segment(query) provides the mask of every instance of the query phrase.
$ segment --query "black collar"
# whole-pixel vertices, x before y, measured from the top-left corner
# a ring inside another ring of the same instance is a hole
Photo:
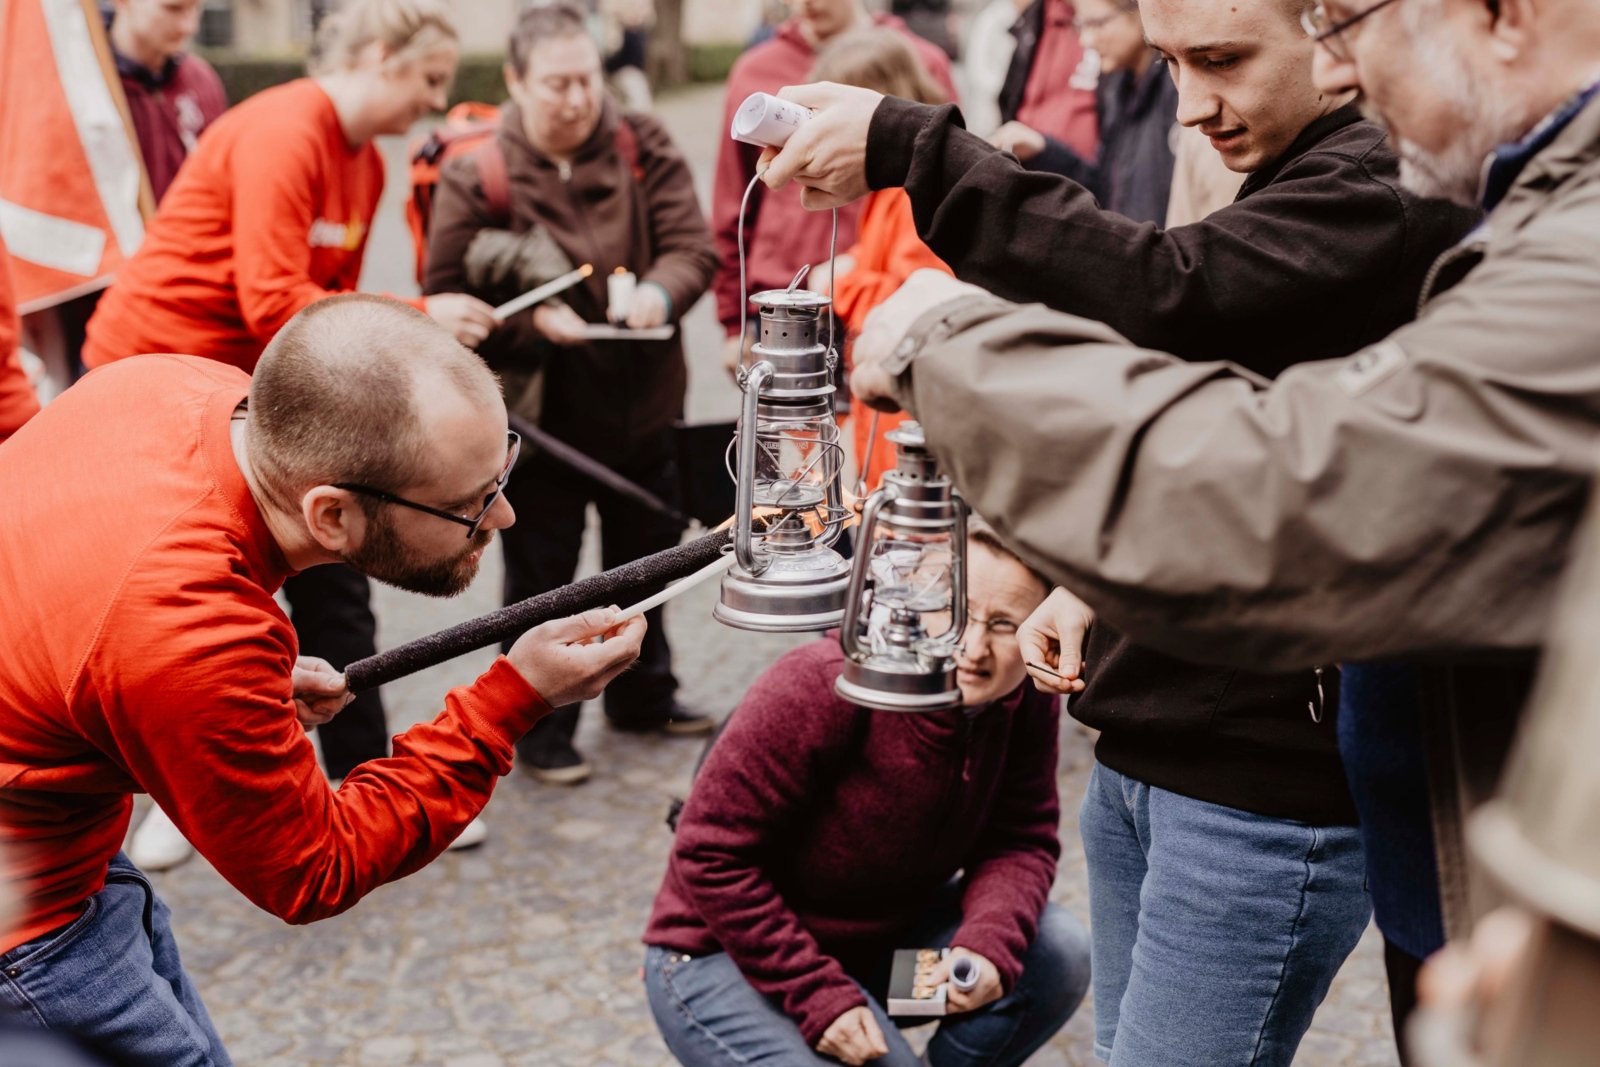
[[[1307,153],[1324,139],[1336,132],[1363,120],[1359,107],[1352,102],[1309,123],[1281,155],[1248,175],[1240,188],[1239,199],[1273,182],[1284,167]]]
[[[168,57],[159,71],[154,71],[133,59],[113,49],[116,68],[120,76],[130,79],[149,89],[162,89],[171,82],[183,58],[181,54]]]

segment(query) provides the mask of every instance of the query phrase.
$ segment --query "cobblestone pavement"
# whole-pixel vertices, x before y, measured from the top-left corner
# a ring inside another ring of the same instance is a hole
[[[638,938],[671,841],[662,819],[669,796],[684,794],[699,741],[623,735],[604,728],[594,708],[587,710],[577,741],[598,769],[593,781],[576,788],[547,787],[516,773],[502,782],[485,814],[492,835],[482,848],[447,855],[405,881],[381,889],[342,916],[305,928],[289,927],[250,906],[201,860],[154,878],[172,908],[184,957],[240,1067],[437,1065],[441,1067],[656,1065],[672,1062],[655,1033],[637,973],[643,953]],[[668,623],[686,703],[719,717],[729,712],[755,675],[796,640],[724,630],[710,618],[714,589],[708,586],[671,604]],[[1296,1062],[1304,1067],[1377,1067],[1394,1063],[1378,940],[1371,930],[1336,981]],[[497,606],[498,563],[491,555],[473,589],[454,602],[434,601],[382,589],[377,596],[383,644],[392,645]],[[1088,738],[1068,720],[1062,737],[1063,859],[1053,898],[1086,920],[1086,891],[1074,811],[1092,761]],[[474,678],[493,658],[485,651],[414,676],[385,689],[392,727],[398,730],[435,713],[447,688]],[[698,90],[664,100],[661,110],[703,178],[720,129],[720,90]],[[691,415],[728,417],[735,394],[716,368],[715,324],[703,303],[689,329],[694,368]],[[392,195],[369,262],[368,287],[404,292],[405,237],[393,225]],[[1053,1067],[1091,1063],[1091,1012],[1088,1004],[1032,1063]],[[391,145],[390,180],[405,173]]]

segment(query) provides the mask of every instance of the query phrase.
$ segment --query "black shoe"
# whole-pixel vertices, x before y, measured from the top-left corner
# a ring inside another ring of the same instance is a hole
[[[674,704],[671,711],[663,718],[654,718],[638,720],[608,720],[613,728],[623,732],[638,733],[658,732],[674,736],[701,736],[711,733],[716,727],[716,720],[708,716],[690,711],[680,705]]]
[[[592,767],[567,739],[546,740],[537,750],[518,747],[518,762],[536,779],[547,784],[564,785],[576,785],[588,779],[592,773]]]

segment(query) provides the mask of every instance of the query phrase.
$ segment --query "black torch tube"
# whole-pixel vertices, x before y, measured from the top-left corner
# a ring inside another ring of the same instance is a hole
[[[344,672],[349,690],[356,694],[519,634],[534,625],[612,604],[624,603],[646,590],[689,575],[715,561],[729,543],[728,531],[716,531],[681,545],[527,599],[457,625],[349,664]]]

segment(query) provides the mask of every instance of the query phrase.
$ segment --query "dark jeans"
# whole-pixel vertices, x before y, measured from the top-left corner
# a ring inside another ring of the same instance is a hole
[[[537,453],[521,466],[507,484],[506,497],[518,514],[515,524],[501,533],[505,562],[504,603],[511,604],[572,582],[578,565],[589,502],[594,502],[600,516],[602,568],[610,569],[679,544],[682,532],[671,519],[609,492],[560,463]],[[604,696],[604,711],[610,721],[625,726],[640,726],[662,721],[670,714],[678,684],[671,670],[671,653],[664,630],[661,608],[646,613],[648,628],[638,662],[609,685]],[[663,432],[640,445],[625,462],[608,464],[618,473],[670,503],[677,495],[676,465],[670,435]],[[553,742],[569,742],[577,727],[579,704],[561,707],[545,718],[518,744],[518,752],[532,761]]]
[[[882,1007],[890,961],[887,957],[853,976],[861,987],[891,1051],[872,1062],[879,1067],[1010,1067],[1024,1062],[1064,1025],[1083,998],[1089,983],[1089,943],[1083,925],[1061,908],[1049,903],[1041,915],[1038,932],[1024,957],[1022,973],[1013,991],[977,1010],[933,1020],[922,1018],[902,1020],[909,1025],[938,1022],[938,1030],[928,1045],[926,1060],[917,1057]],[[750,985],[726,952],[693,959],[657,945],[647,949],[644,973],[648,999],[661,1034],[676,1059],[687,1067],[759,1064],[763,1067],[824,1067],[838,1061],[815,1052],[777,1004]],[[960,912],[941,905],[905,935],[903,947],[940,947],[948,945],[960,922]]]
[[[375,654],[376,621],[370,606],[370,582],[364,575],[341,563],[313,567],[287,580],[283,586],[303,655],[321,657],[341,671],[353,661]],[[339,779],[364,762],[389,755],[389,732],[379,691],[375,689],[360,694],[331,721],[317,728],[326,772],[330,778]]]
[[[170,926],[170,913],[142,872],[120,853],[110,864],[105,888],[90,898],[81,917],[0,956],[0,1009],[20,1024],[59,1032],[118,1067],[231,1067],[231,1062],[197,993],[184,970]]]

